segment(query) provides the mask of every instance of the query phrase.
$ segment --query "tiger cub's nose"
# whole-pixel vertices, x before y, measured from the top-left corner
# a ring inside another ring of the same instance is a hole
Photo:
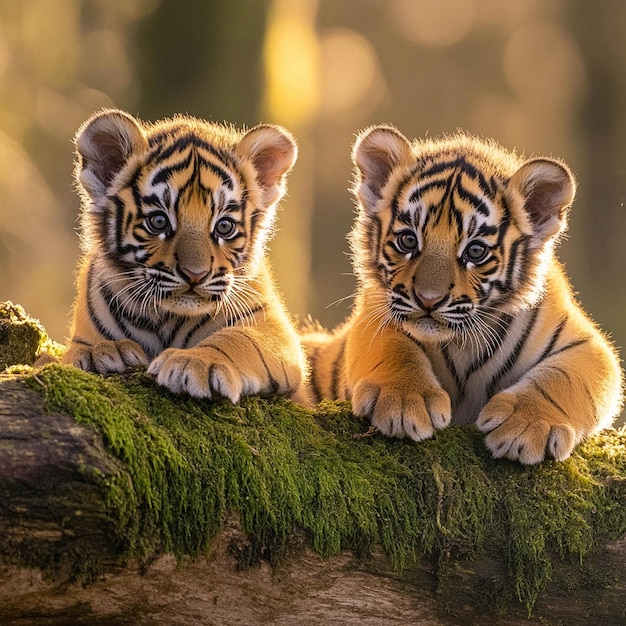
[[[442,304],[447,299],[447,295],[435,294],[431,294],[415,293],[415,296],[418,301],[419,306],[427,312],[429,312],[435,309]]]
[[[178,265],[178,270],[186,282],[187,282],[191,285],[197,285],[203,282],[210,272],[207,271],[195,272],[187,268]]]

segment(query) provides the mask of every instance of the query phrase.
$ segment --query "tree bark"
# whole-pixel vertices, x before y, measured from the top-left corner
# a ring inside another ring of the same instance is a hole
[[[624,624],[626,588],[626,538],[613,542],[586,559],[583,575],[589,578],[587,586],[568,589],[567,581],[581,580],[581,566],[562,560],[551,584],[541,593],[529,620],[525,608],[513,597],[505,605],[492,602],[506,569],[496,551],[484,550],[471,560],[450,557],[445,577],[437,576],[432,562],[422,556],[401,571],[392,568],[383,550],[375,546],[369,555],[358,557],[346,551],[323,560],[308,545],[304,533],[294,531],[285,556],[275,568],[265,561],[245,569],[240,568],[249,543],[234,512],[225,522],[206,555],[193,559],[162,554],[150,564],[127,562],[104,489],[107,480],[125,471],[123,464],[106,451],[101,435],[92,427],[77,424],[71,416],[46,412],[41,396],[16,378],[5,377],[0,386],[0,624],[327,624],[421,624],[426,625],[483,624],[486,619],[495,624],[588,624],[592,618],[605,626]],[[79,554],[86,572],[91,567],[90,554],[97,566],[88,585],[71,581],[76,574],[75,556]]]

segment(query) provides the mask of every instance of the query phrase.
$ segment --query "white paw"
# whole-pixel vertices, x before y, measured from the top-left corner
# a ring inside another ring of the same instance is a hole
[[[577,442],[582,438],[569,424],[563,423],[565,416],[544,399],[532,393],[516,394],[509,392],[501,392],[492,398],[482,410],[477,421],[477,427],[483,432],[488,433],[484,441],[495,458],[506,458],[526,464],[537,464],[549,456],[557,460],[563,460],[570,456]]]
[[[451,402],[447,393],[440,388],[432,387],[421,389],[417,387],[410,389],[396,385],[381,386],[368,380],[361,380],[355,386],[352,393],[352,407],[355,415],[370,417],[372,425],[386,436],[401,438],[406,437],[418,441],[431,437],[436,430],[448,426],[451,420]]]
[[[198,398],[226,397],[236,404],[243,395],[251,395],[260,391],[261,381],[248,376],[244,376],[238,366],[218,350],[206,346],[201,348],[183,349],[169,349],[164,351],[151,362],[148,368],[148,373],[156,377],[156,382],[174,393],[184,393]]]
[[[100,374],[121,373],[132,367],[148,365],[148,360],[143,350],[136,342],[129,340],[110,341],[106,340],[89,346],[74,342],[62,360],[86,371],[93,371]]]

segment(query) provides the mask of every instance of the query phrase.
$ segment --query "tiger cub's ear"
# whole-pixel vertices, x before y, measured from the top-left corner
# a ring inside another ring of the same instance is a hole
[[[568,211],[575,197],[576,183],[569,169],[562,163],[549,159],[538,158],[528,161],[511,177],[509,184],[520,192],[524,200],[524,207],[534,229],[538,247],[555,237],[566,229]]]
[[[411,146],[407,138],[394,128],[387,126],[376,126],[362,132],[355,142],[352,154],[352,159],[357,171],[354,191],[367,213],[374,213],[381,209],[377,205],[382,195],[382,189],[388,181],[392,172],[396,167],[405,163],[409,163],[412,157]]]
[[[253,128],[246,133],[236,146],[237,153],[242,157],[252,162],[256,173],[256,178],[262,190],[262,202],[266,208],[279,200],[285,193],[286,176],[292,168],[297,158],[297,147],[293,136],[285,129],[276,125],[262,124]]]
[[[75,140],[79,158],[76,173],[78,180],[92,199],[96,200],[104,196],[112,180],[124,166],[132,153],[147,147],[148,143],[144,132],[138,122],[131,116],[119,110],[106,110],[97,114],[85,122],[78,131]]]

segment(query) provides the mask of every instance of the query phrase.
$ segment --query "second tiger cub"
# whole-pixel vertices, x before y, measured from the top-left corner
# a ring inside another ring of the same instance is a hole
[[[569,169],[560,162],[542,158],[525,161],[496,145],[461,134],[455,137],[411,143],[393,127],[379,126],[364,131],[353,149],[358,212],[350,240],[358,286],[354,313],[332,333],[312,330],[303,334],[312,368],[311,392],[315,398],[351,399],[354,414],[369,417],[373,426],[386,435],[420,440],[432,436],[434,431],[455,423],[476,423],[493,455],[532,464],[549,456],[563,460],[585,436],[611,424],[622,405],[621,369],[615,350],[574,299],[567,277],[554,254],[555,245],[566,228],[568,210],[574,198],[575,184]]]
[[[82,233],[83,257],[79,273],[70,342],[64,362],[99,373],[120,372],[133,365],[145,365],[158,382],[173,392],[211,398],[224,396],[236,403],[242,396],[260,393],[291,395],[305,378],[305,359],[298,337],[276,288],[265,252],[266,241],[271,233],[277,204],[285,192],[286,177],[297,157],[295,140],[283,127],[261,124],[245,132],[223,125],[183,116],[147,125],[119,110],[107,110],[91,118],[80,129],[76,139],[78,158],[76,174],[83,196]]]

